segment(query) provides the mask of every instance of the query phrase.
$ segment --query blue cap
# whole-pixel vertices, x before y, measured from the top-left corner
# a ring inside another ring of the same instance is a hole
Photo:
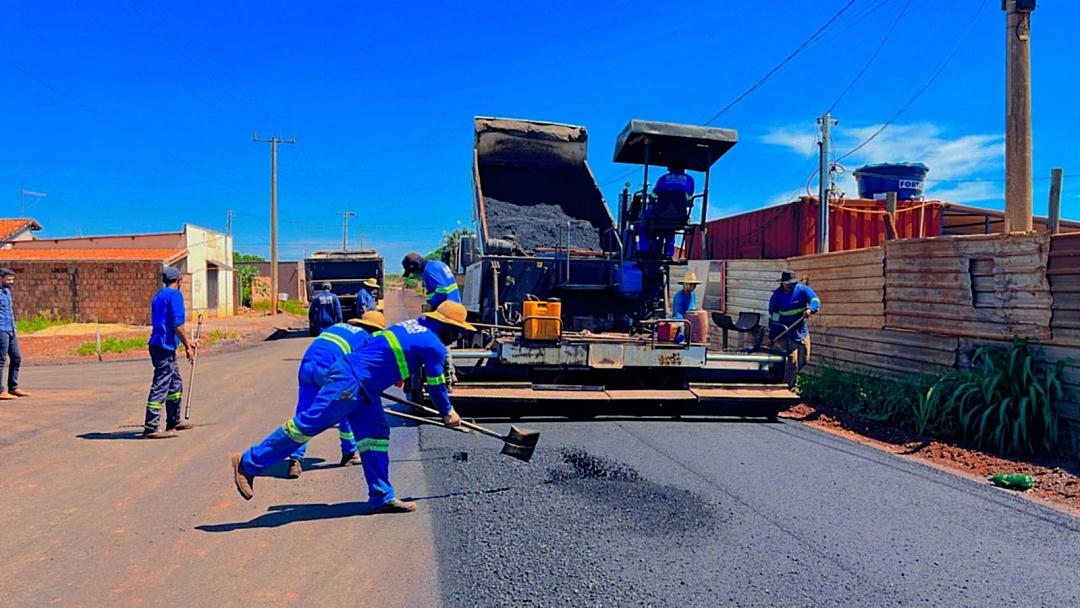
[[[162,272],[162,276],[163,282],[174,282],[180,279],[181,275],[180,270],[174,267],[165,267]]]

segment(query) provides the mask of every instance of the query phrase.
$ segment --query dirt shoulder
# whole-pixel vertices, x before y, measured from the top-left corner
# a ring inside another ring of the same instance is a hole
[[[88,343],[94,343],[99,329],[103,340],[134,341],[147,339],[150,334],[150,327],[110,324],[70,324],[48,328],[37,332],[18,335],[25,366],[69,364],[98,362],[97,354],[77,355],[79,347]],[[280,314],[275,317],[259,314],[250,315],[204,319],[202,330],[204,346],[200,348],[200,355],[204,356],[240,350],[260,343],[279,332],[307,331],[308,322],[306,318],[288,314]],[[120,353],[102,352],[102,361],[123,361],[149,359],[145,345],[140,346]],[[188,322],[189,336],[195,332],[195,324]]]
[[[866,420],[828,407],[800,404],[780,413],[781,417],[791,419],[837,435],[983,483],[989,484],[988,478],[998,473],[1015,473],[1029,475],[1035,479],[1035,486],[1026,492],[1021,493],[1024,497],[1080,518],[1080,461],[1066,458],[1048,458],[1021,460],[1003,458],[955,444],[919,436],[915,433]]]

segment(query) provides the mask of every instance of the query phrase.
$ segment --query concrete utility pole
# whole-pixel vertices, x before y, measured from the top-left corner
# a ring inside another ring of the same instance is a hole
[[[271,212],[270,216],[271,234],[270,256],[272,315],[276,315],[278,311],[278,273],[277,238],[277,144],[295,144],[295,136],[286,141],[279,135],[268,140],[259,140],[256,133],[253,133],[253,141],[257,143],[271,143]]]
[[[234,215],[234,210],[228,210],[227,217],[226,233],[227,237],[231,237],[232,224]]]
[[[1030,16],[1035,7],[1035,0],[1002,0],[1007,19],[1006,111],[1006,201],[1004,224],[1004,233],[1033,231],[1033,191],[1030,56]]]
[[[361,234],[360,237],[360,249],[363,250],[364,248],[364,239],[365,241],[367,235]]]
[[[48,196],[44,193],[41,193],[24,189],[24,184],[20,184],[20,218],[25,218],[25,195],[29,195],[41,198]]]
[[[831,142],[830,127],[838,122],[831,119],[831,115],[827,111],[818,121],[821,133],[820,151],[819,202],[819,209],[817,239],[817,253],[829,253],[829,202],[832,180],[830,157],[831,149]]]
[[[341,212],[338,212],[337,215],[343,217],[343,240],[342,251],[346,253],[347,249],[348,219],[348,218],[355,215],[355,213],[350,211],[345,211]]]

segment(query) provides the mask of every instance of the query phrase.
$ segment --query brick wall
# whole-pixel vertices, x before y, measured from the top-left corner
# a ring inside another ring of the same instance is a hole
[[[76,318],[82,322],[122,323],[145,325],[150,322],[150,301],[161,286],[160,277],[162,261],[77,261],[73,262],[19,261],[13,260],[5,264],[17,273],[13,296],[16,319],[31,318],[44,311],[63,318]]]

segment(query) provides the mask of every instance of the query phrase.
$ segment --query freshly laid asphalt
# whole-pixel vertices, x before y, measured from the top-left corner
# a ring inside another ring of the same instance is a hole
[[[533,461],[527,464],[499,454],[499,441],[426,427],[393,427],[391,445],[392,477],[400,496],[417,498],[421,510],[416,514],[364,516],[362,472],[358,467],[338,468],[337,439],[331,431],[313,439],[305,472],[299,480],[284,480],[284,466],[255,481],[256,498],[246,503],[235,492],[228,467],[229,455],[256,442],[293,414],[296,365],[310,339],[299,336],[201,360],[192,399],[196,428],[168,441],[137,440],[150,373],[148,361],[24,368],[22,385],[35,396],[0,405],[0,605],[140,605],[637,606],[1080,606],[1080,521],[992,487],[954,476],[788,421],[777,423],[655,420],[521,421],[518,426],[543,431]],[[387,298],[388,316],[398,319],[417,304],[408,295]]]

